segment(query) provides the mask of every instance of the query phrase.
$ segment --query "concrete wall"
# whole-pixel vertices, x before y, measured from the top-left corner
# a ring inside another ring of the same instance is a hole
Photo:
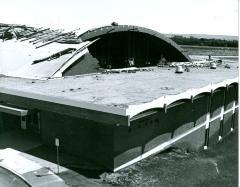
[[[5,113],[0,112],[0,134],[5,133],[11,131],[17,130],[21,128],[20,117],[18,116],[13,115]]]
[[[237,103],[237,94],[238,84],[233,84],[226,88],[220,88],[211,94],[207,93],[204,93],[195,97],[192,102],[189,100],[185,100],[179,101],[168,106],[167,111],[163,109],[157,109],[154,111],[145,111],[146,115],[143,113],[138,115],[143,117],[137,117],[131,122],[130,127],[119,126],[114,128],[114,169],[124,164],[133,160],[165,142],[170,142],[181,136],[181,139],[173,142],[172,146],[196,151],[206,146],[210,146],[219,142],[219,136],[225,137],[231,130],[232,127],[237,128],[238,120],[238,109],[235,110],[234,118],[232,111],[231,111],[223,115],[221,120],[220,115],[223,107],[225,111],[233,109],[234,102]],[[208,124],[206,122],[208,113],[210,117],[210,120]],[[220,117],[213,120],[211,119],[215,117]]]
[[[164,109],[157,110],[156,113],[142,118],[140,118],[131,122],[130,127],[122,127],[122,126],[114,128],[114,167],[117,167],[126,162],[131,160],[144,153],[150,150],[158,145],[178,136],[200,124],[206,119],[207,108],[208,102],[208,96],[203,95],[196,98],[192,104],[190,100],[179,101],[178,103],[174,103],[169,107],[165,113]],[[173,146],[180,147],[187,147],[194,150],[198,149],[204,145],[205,132],[205,128],[201,128],[194,134],[184,137]]]
[[[13,101],[22,106],[28,105],[32,108],[36,108],[40,112],[41,134],[43,143],[48,146],[54,149],[54,142],[55,138],[59,138],[60,142],[60,151],[84,159],[88,160],[106,169],[112,170],[134,159],[139,156],[147,153],[154,148],[166,142],[177,140],[170,144],[173,146],[194,150],[198,150],[205,146],[210,146],[218,142],[220,136],[224,137],[230,132],[232,128],[237,128],[238,124],[238,109],[233,113],[233,106],[237,104],[237,84],[232,84],[227,88],[220,88],[211,94],[205,93],[197,96],[192,100],[181,100],[173,103],[165,109],[156,109],[143,112],[131,120],[130,126],[124,126],[125,120],[115,115],[108,115],[103,113],[86,110],[50,103],[46,103],[25,98],[4,95],[1,97],[7,101]],[[19,124],[19,118],[0,113],[0,123]],[[208,112],[211,118],[218,117],[221,113],[223,118],[218,118],[210,122],[208,127],[204,124],[206,121]],[[222,111],[223,107],[225,111],[229,110],[231,111],[223,115]],[[117,125],[118,120],[123,122]]]
[[[113,131],[112,126],[99,123],[74,117],[69,116],[62,114],[61,115],[53,112],[42,111],[40,112],[41,118],[41,128],[42,140],[45,145],[54,146],[55,138],[59,138],[60,144],[59,150],[68,154],[78,156],[82,158],[97,164],[105,168],[112,168],[112,161],[113,153],[112,155],[113,145]]]

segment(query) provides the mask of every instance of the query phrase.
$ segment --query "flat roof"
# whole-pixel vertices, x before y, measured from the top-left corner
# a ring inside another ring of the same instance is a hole
[[[0,77],[0,88],[5,89],[12,90],[13,95],[18,91],[26,93],[39,95],[40,101],[41,98],[52,97],[64,100],[65,99],[78,103],[82,102],[100,106],[122,109],[118,111],[124,111],[131,105],[139,105],[151,102],[163,96],[174,95],[180,94],[190,89],[199,89],[210,84],[214,84],[219,83],[228,79],[232,79],[238,77],[238,72],[237,63],[232,63],[230,70],[223,67],[217,67],[217,69],[201,68],[191,68],[191,71],[180,74],[175,74],[175,68],[163,68],[153,67],[148,69],[152,71],[139,71],[135,73],[125,73],[99,74],[86,75],[65,77],[65,78],[42,80],[34,80],[21,78],[7,77]],[[124,112],[119,113],[123,114]]]

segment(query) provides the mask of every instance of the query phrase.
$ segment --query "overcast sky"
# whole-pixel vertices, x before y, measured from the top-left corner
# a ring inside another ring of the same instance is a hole
[[[238,0],[0,0],[0,23],[12,23],[23,24],[42,27],[61,28],[68,30],[75,29],[80,27],[82,31],[88,29],[110,24],[114,21],[120,24],[125,24],[142,26],[156,30],[162,33],[204,34],[225,35],[238,35]]]

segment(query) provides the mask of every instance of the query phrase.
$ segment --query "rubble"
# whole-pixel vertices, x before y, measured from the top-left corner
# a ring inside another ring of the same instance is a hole
[[[11,24],[6,24],[0,23],[0,38],[4,41],[12,39],[15,39],[21,41],[27,41],[27,40],[34,45],[40,42],[41,42],[41,45],[35,47],[38,48],[47,45],[53,42],[77,44],[82,42],[77,38],[77,36],[75,32],[80,29],[79,28],[69,32],[63,32],[63,30],[52,30],[49,28],[38,28],[30,27],[25,25]]]

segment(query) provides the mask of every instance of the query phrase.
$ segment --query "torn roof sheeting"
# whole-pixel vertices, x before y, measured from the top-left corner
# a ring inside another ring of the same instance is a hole
[[[63,30],[52,30],[49,28],[37,28],[29,27],[24,25],[2,24],[0,22],[0,39],[3,39],[0,42],[0,54],[1,58],[0,67],[0,74],[8,76],[20,77],[27,78],[38,79],[62,76],[62,72],[67,69],[74,63],[80,59],[84,54],[88,52],[87,48],[88,44],[93,42],[83,42],[77,38],[76,32],[79,28],[69,32],[63,32]]]
[[[8,76],[20,77],[37,79],[42,78],[48,78],[53,76],[74,54],[75,50],[70,51],[67,53],[63,53],[52,58],[47,58],[57,53],[61,52],[70,48],[78,50],[82,48],[90,42],[83,42],[79,44],[61,44],[55,42],[41,48],[36,49],[35,46],[26,41],[21,42],[14,40],[0,41],[0,54],[1,58],[0,69],[0,74]],[[42,59],[41,63],[33,63],[40,59]],[[87,49],[83,49],[83,54],[87,52]]]

